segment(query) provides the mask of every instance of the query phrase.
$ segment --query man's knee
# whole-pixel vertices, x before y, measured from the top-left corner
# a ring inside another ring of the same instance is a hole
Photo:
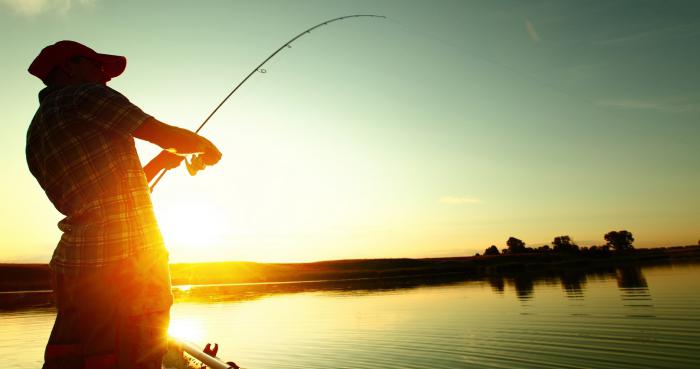
[[[130,363],[130,367],[147,369],[154,368],[160,368],[163,357],[167,350],[167,331],[169,323],[169,310],[162,311],[139,315],[135,316],[125,317],[120,334],[119,341],[124,344],[119,346],[119,362]]]

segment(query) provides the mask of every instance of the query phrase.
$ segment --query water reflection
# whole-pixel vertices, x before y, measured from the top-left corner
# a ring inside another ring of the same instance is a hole
[[[208,342],[217,342],[221,347],[221,356],[251,368],[430,368],[441,369],[464,368],[695,368],[700,360],[700,321],[696,313],[700,307],[699,285],[700,267],[695,265],[690,268],[608,268],[591,272],[579,271],[528,273],[521,271],[468,280],[458,276],[447,276],[418,279],[394,279],[252,285],[180,286],[175,291],[178,303],[173,307],[170,334],[188,339],[202,346]],[[41,367],[42,351],[55,317],[52,309],[25,309],[21,311],[0,311],[0,351],[8,367],[26,369]]]
[[[645,278],[640,267],[636,266],[629,266],[617,268],[616,278],[619,289],[640,289],[638,288],[647,289],[647,283]]]
[[[38,308],[49,308],[54,306],[54,301],[52,291],[21,291],[19,292],[0,292],[0,311],[6,310],[10,311],[17,310],[22,310]]]
[[[563,289],[567,297],[567,298],[577,300],[583,299],[584,295],[583,292],[585,288],[587,281],[587,277],[585,273],[578,271],[572,271],[568,272],[565,272],[560,275],[560,282]]]
[[[534,279],[531,275],[525,274],[519,274],[512,277],[512,283],[515,290],[516,296],[522,301],[530,300],[533,296],[534,286]]]
[[[627,309],[627,317],[648,318],[656,317],[653,311],[653,304],[651,295],[649,291],[648,285],[641,268],[634,266],[617,268],[616,279],[618,287],[621,292],[621,299],[624,305]]]
[[[172,290],[177,302],[227,302],[248,301],[258,299],[272,295],[322,291],[332,293],[354,294],[361,295],[419,288],[421,287],[454,284],[468,280],[462,276],[452,275],[421,278],[400,278],[366,279],[323,281],[295,282],[236,284],[208,285],[188,285],[183,288],[177,286]]]
[[[187,340],[194,342],[200,342],[205,340],[205,330],[201,320],[194,317],[181,318],[175,319],[171,319],[169,324],[168,331],[169,336]]]
[[[492,288],[492,290],[496,293],[500,294],[504,294],[505,288],[505,282],[503,276],[492,276],[488,278],[488,281]]]
[[[470,280],[486,282],[494,293],[504,295],[511,289],[519,300],[525,302],[534,298],[535,287],[539,284],[560,285],[566,297],[572,300],[583,300],[587,284],[589,279],[616,280],[623,301],[627,304],[638,307],[651,306],[651,298],[645,277],[641,268],[637,266],[601,269],[590,271],[576,269],[556,272],[530,273],[525,271],[511,272],[479,278],[455,274],[414,278],[357,279],[351,280],[269,283],[206,285],[190,285],[176,286],[173,291],[177,302],[232,302],[253,300],[276,294],[288,294],[320,291],[359,295],[459,283]],[[0,292],[0,310],[17,310],[40,307],[49,307],[54,304],[50,290],[38,292]]]

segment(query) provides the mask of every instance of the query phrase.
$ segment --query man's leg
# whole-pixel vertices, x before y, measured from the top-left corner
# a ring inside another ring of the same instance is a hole
[[[66,280],[64,276],[56,274],[52,274],[52,280],[53,294],[57,309],[57,316],[45,350],[45,361],[42,369],[58,369],[83,368],[82,347],[81,340],[77,333],[79,325],[77,312],[74,300],[68,290],[66,284],[71,282]]]
[[[115,343],[118,314],[115,302],[118,300],[114,290],[109,285],[111,277],[106,270],[98,269],[90,272],[84,272],[76,276],[70,276],[59,274],[54,275],[54,291],[58,313],[57,318],[46,349],[44,369],[82,368],[89,369],[114,369],[116,364]]]
[[[167,350],[167,332],[170,316],[170,308],[173,300],[171,290],[168,257],[166,251],[147,251],[131,259],[132,263],[129,268],[130,274],[123,278],[124,293],[125,299],[128,303],[123,305],[120,319],[118,352],[119,368],[150,369],[160,369],[163,357]]]
[[[167,253],[163,251],[148,251],[114,264],[75,276],[56,275],[54,288],[58,310],[57,319],[46,349],[44,369],[84,368],[89,369],[142,369],[160,368],[162,359],[167,349],[167,330],[169,322],[169,310],[172,303],[172,297]]]
[[[167,331],[169,320],[169,310],[148,313],[138,316],[134,316],[124,317],[121,322],[120,329],[120,339],[125,343],[119,347],[118,356],[120,368],[147,369],[160,369],[162,364],[162,360],[167,350]]]

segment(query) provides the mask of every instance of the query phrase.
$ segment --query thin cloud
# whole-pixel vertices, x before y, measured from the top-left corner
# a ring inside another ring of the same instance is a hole
[[[697,33],[697,24],[682,24],[670,27],[651,29],[610,38],[591,41],[593,45],[599,45],[603,46],[612,45],[616,45],[622,43],[633,42],[653,37],[658,37],[663,38],[674,37]]]
[[[64,13],[68,11],[76,5],[84,6],[93,4],[96,0],[0,0],[0,5],[1,5],[10,9],[16,13],[25,16],[32,16],[47,12],[53,12]]]
[[[464,197],[445,196],[445,197],[440,198],[440,203],[449,204],[472,204],[479,203],[482,201],[476,198]]]
[[[528,34],[532,41],[533,41],[540,44],[541,40],[534,26],[531,22],[530,20],[526,19],[525,23],[525,27]]]
[[[643,110],[653,110],[672,113],[678,113],[700,111],[700,102],[692,101],[687,98],[670,98],[668,99],[649,99],[645,100],[641,99],[613,99],[601,100],[597,102],[598,105],[622,109]]]

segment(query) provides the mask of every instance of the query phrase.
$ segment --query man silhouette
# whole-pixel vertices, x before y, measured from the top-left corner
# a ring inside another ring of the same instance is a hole
[[[174,168],[180,164],[185,154],[198,154],[203,164],[214,165],[221,157],[221,152],[210,141],[190,131],[165,124],[145,113],[117,91],[105,86],[109,80],[121,74],[126,66],[126,57],[98,53],[75,41],[60,41],[43,49],[29,67],[29,72],[43,81],[46,86],[39,94],[40,105],[27,131],[26,154],[29,169],[58,211],[66,217],[57,224],[63,233],[51,260],[52,280],[58,313],[45,352],[44,369],[67,368],[104,369],[115,368],[161,368],[161,361],[167,347],[167,329],[172,298],[167,253],[153,210],[148,184],[161,170]],[[146,140],[165,149],[142,168],[134,144],[134,138]]]

